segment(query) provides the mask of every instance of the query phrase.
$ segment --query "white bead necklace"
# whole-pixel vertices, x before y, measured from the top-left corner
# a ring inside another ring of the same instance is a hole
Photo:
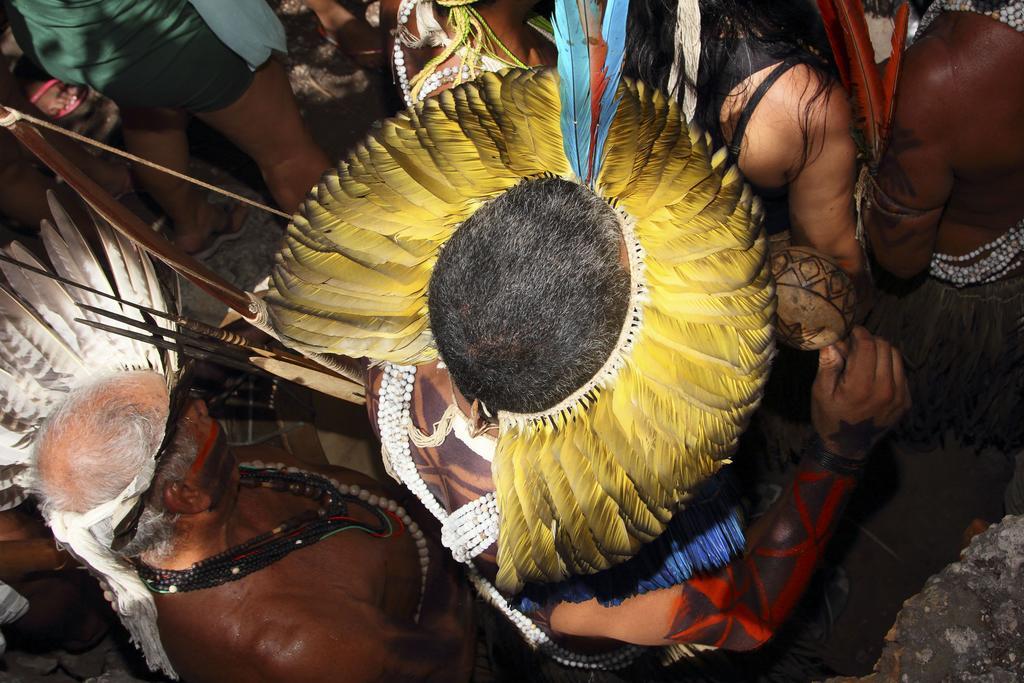
[[[933,277],[950,283],[957,287],[994,282],[1024,263],[1024,219],[1015,226],[999,237],[963,255],[955,256],[936,252],[932,255],[929,271]]]
[[[466,539],[466,544],[458,551],[467,558],[461,560],[466,566],[471,581],[481,596],[513,623],[527,642],[565,666],[584,669],[616,669],[626,667],[642,653],[642,647],[626,646],[607,653],[592,655],[579,654],[565,649],[556,643],[525,614],[513,608],[501,593],[472,564],[473,550],[484,551],[497,537],[497,529],[493,528],[494,540],[487,541],[492,531],[487,521],[480,529],[473,520],[475,513],[480,512],[497,523],[497,502],[492,498],[482,503],[486,496],[458,509],[452,516],[459,515],[460,519],[449,526],[451,537]],[[408,429],[412,427],[411,402],[416,370],[416,366],[401,366],[384,363],[377,414],[383,456],[386,465],[441,523],[443,530],[450,516],[430,491],[420,475],[412,458]],[[474,506],[469,512],[463,513],[464,508]]]
[[[455,560],[461,563],[467,563],[482,553],[498,540],[499,518],[495,493],[491,492],[462,506],[450,514],[442,523],[442,544],[450,550]]]
[[[393,62],[395,71],[403,97],[407,106],[412,106],[413,102],[411,96],[409,80],[402,48],[402,39],[403,33],[408,31],[407,24],[412,11],[420,0],[402,0],[398,10],[397,21],[398,30],[395,37],[393,52]]]
[[[978,13],[1005,24],[1019,32],[1024,32],[1024,2],[1000,0],[936,0],[929,7],[921,21],[915,38],[919,38],[940,13],[953,11]]]
[[[420,595],[414,618],[415,623],[419,622],[424,600],[429,569],[429,551],[424,533],[403,507],[394,500],[377,495],[355,484],[344,484],[333,478],[327,478],[331,485],[337,488],[342,495],[354,496],[369,504],[391,513],[399,519],[408,531],[416,546],[421,570],[421,580]],[[273,469],[281,471],[321,476],[317,473],[281,463],[265,463],[259,459],[240,464],[240,466],[258,469]]]
[[[409,38],[412,34],[408,29],[408,21],[413,11],[422,0],[401,0],[397,14],[397,27],[393,51],[393,58],[394,69],[406,106],[411,106],[417,101],[422,101],[438,90],[446,83],[463,83],[481,71],[497,71],[509,65],[500,63],[490,64],[491,60],[481,59],[475,68],[465,63],[440,69],[428,76],[414,99],[411,92],[410,79],[406,65],[403,44],[409,45],[416,38]],[[460,49],[455,54],[462,60],[465,55],[465,50]]]

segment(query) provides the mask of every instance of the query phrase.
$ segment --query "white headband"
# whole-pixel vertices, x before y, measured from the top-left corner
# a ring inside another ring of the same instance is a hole
[[[154,473],[151,467],[148,472],[141,473],[115,498],[84,513],[56,511],[47,514],[47,520],[57,540],[63,543],[80,560],[106,580],[113,594],[120,619],[129,632],[134,643],[142,651],[149,666],[154,670],[159,669],[174,680],[178,678],[167,656],[159,636],[155,603],[151,594],[130,563],[115,554],[110,548],[115,527],[128,513],[142,494],[149,488]]]

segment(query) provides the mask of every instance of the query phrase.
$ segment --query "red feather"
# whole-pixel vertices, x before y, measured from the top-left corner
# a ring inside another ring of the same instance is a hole
[[[881,133],[883,142],[888,139],[894,115],[896,94],[905,46],[908,27],[909,4],[905,3],[899,7],[894,18],[894,27],[891,44],[892,48],[891,54],[884,71],[882,89],[885,100],[884,116]]]
[[[590,71],[591,114],[590,129],[590,151],[588,157],[592,160],[595,153],[602,97],[608,85],[608,80],[604,71],[604,67],[608,46],[601,29],[602,23],[601,9],[595,0],[578,0],[580,7],[580,13],[584,23],[584,29],[587,35]],[[588,177],[587,182],[592,179]]]
[[[849,89],[853,98],[856,113],[870,153],[874,161],[879,158],[882,141],[882,129],[885,118],[885,103],[881,78],[876,63],[863,8],[860,0],[829,0],[830,9],[836,16],[836,21],[842,28],[841,34],[849,77]]]
[[[845,47],[844,33],[833,6],[833,0],[817,0],[818,5],[828,40],[834,56],[841,82],[847,91],[851,89],[849,60]]]

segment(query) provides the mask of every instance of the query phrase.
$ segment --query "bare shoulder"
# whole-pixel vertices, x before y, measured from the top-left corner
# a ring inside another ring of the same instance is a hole
[[[1024,35],[1007,25],[979,14],[963,12],[942,13],[922,36],[906,52],[904,71],[932,86],[951,86],[955,83],[971,85],[979,81],[997,81],[1004,84],[1019,83],[1024,79],[1020,66],[1024,66]]]
[[[262,680],[298,683],[337,680],[358,682],[384,680],[387,654],[379,627],[380,611],[355,601],[345,603],[314,601],[276,601],[271,598],[259,616],[252,621],[246,650]]]
[[[740,165],[746,176],[755,184],[767,187],[779,187],[792,181],[809,162],[824,150],[853,158],[855,152],[850,134],[851,115],[849,101],[842,87],[812,67],[799,64],[785,72],[765,94],[754,113],[746,131]]]
[[[790,133],[795,138],[806,138],[809,134],[820,133],[827,129],[842,129],[847,132],[851,119],[851,107],[848,95],[839,83],[811,66],[799,63],[781,76],[778,81],[766,94],[764,101],[768,108],[776,111],[779,118],[786,123]]]
[[[913,45],[904,55],[897,91],[898,105],[896,111],[897,125],[921,131],[945,128],[948,118],[942,114],[960,105],[955,96],[959,86],[955,66],[955,51],[949,37],[944,32],[928,34]],[[944,106],[936,106],[941,101]]]
[[[1018,122],[1023,102],[1019,97],[1015,104],[1007,93],[1023,91],[1024,49],[1006,54],[999,35],[993,39],[992,29],[1009,29],[987,18],[963,13],[951,13],[939,17],[924,36],[915,42],[905,53],[898,85],[896,106],[890,148],[893,156],[903,159],[916,155],[927,155],[926,166],[934,166],[938,159],[953,167],[970,162],[980,142],[986,150],[991,151],[990,138],[993,130],[1006,130],[1008,122]],[[964,125],[968,120],[975,125]],[[1022,49],[1024,40],[1018,40]]]
[[[993,135],[998,132],[1001,142],[996,146],[1003,155],[1012,154],[1013,163],[1019,166],[1019,155],[1024,143],[1020,123],[1024,110],[1024,35],[1001,23],[977,14],[957,12],[940,16],[925,36],[908,50],[899,92],[900,116],[954,148],[953,157],[969,165],[980,147],[992,152]]]

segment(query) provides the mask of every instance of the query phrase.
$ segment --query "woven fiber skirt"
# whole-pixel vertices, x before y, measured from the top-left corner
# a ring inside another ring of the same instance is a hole
[[[889,277],[878,277],[878,299],[865,325],[900,349],[906,362],[914,406],[896,430],[897,437],[914,445],[934,446],[949,430],[965,445],[981,448],[995,448],[1008,455],[1024,446],[1024,277],[959,289],[929,277],[910,283]]]

